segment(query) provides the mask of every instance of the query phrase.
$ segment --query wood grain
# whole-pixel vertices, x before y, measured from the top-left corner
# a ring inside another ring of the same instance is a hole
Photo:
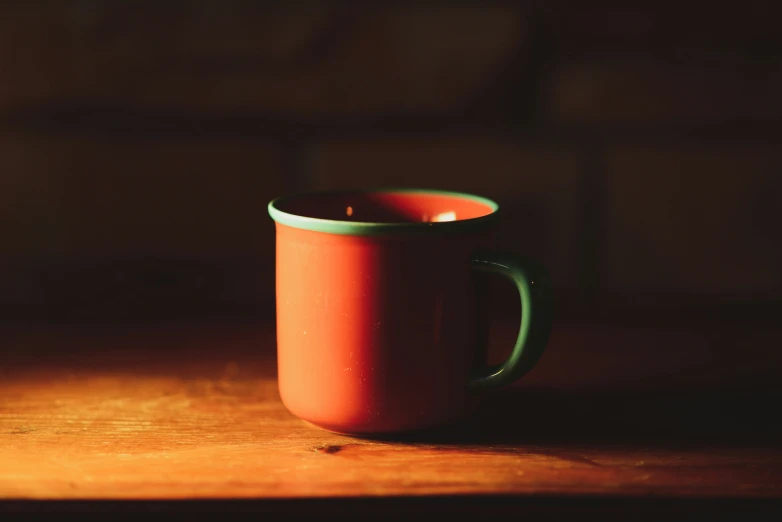
[[[755,352],[755,364],[765,364],[768,376],[749,387],[746,366],[736,365],[733,380],[721,354],[718,343],[709,344],[711,356],[690,388],[651,383],[652,368],[633,386],[611,377],[621,373],[644,374],[644,349],[613,370],[608,361],[624,347],[650,334],[641,330],[619,332],[591,327],[558,328],[550,351],[528,381],[488,398],[479,413],[451,429],[403,439],[370,440],[332,434],[298,420],[285,409],[277,394],[273,328],[261,325],[200,325],[149,327],[6,327],[0,331],[0,499],[233,499],[438,497],[444,495],[551,495],[647,497],[782,498],[782,429],[772,407],[779,398],[779,329],[754,334],[768,349]],[[668,339],[660,351],[690,353],[694,361],[700,352],[686,350],[697,334],[673,330],[657,332],[657,341]],[[683,355],[664,368],[674,374],[692,365]],[[604,346],[591,345],[591,365],[575,353],[600,340]],[[710,385],[703,372],[719,376],[723,386]],[[562,364],[569,352],[582,367]],[[498,333],[498,343],[513,332],[509,326]],[[606,380],[589,384],[589,376],[603,373]],[[577,372],[588,379],[571,379]]]

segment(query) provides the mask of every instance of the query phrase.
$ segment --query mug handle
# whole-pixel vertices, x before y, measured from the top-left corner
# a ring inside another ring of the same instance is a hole
[[[547,344],[551,330],[553,317],[553,295],[550,278],[545,268],[538,262],[507,253],[492,251],[480,251],[473,254],[471,261],[471,269],[477,272],[501,275],[513,281],[520,295],[521,303],[521,320],[519,333],[514,347],[509,357],[500,365],[477,369],[468,381],[468,391],[479,392],[500,388],[517,380],[533,368],[541,357]]]

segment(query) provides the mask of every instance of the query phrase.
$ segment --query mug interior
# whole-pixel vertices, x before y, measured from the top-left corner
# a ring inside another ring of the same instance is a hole
[[[390,189],[388,190],[356,191],[346,191],[326,193],[316,193],[289,197],[273,202],[276,210],[292,215],[308,218],[351,223],[396,224],[447,222],[469,220],[488,216],[497,211],[497,205],[490,200],[472,195],[452,192],[408,189]]]

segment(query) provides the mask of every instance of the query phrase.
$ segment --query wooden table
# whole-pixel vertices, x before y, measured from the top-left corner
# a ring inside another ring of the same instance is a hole
[[[479,413],[451,430],[414,439],[372,440],[336,435],[305,424],[286,411],[277,394],[273,328],[264,323],[221,323],[141,325],[19,325],[0,328],[0,511],[127,510],[247,510],[305,514],[348,510],[355,515],[412,511],[507,512],[546,515],[598,513],[604,518],[633,511],[634,518],[692,512],[718,514],[782,511],[782,379],[782,327],[718,323],[658,326],[558,325],[540,365],[517,385],[488,397]],[[508,347],[513,325],[494,325],[493,346]]]

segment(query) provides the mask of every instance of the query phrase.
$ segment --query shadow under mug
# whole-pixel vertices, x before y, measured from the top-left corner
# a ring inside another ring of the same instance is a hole
[[[491,200],[466,193],[404,188],[311,193],[279,198],[269,203],[268,210],[276,225],[276,291],[278,384],[282,401],[291,414],[327,430],[344,434],[373,436],[418,431],[443,426],[469,415],[488,390],[499,388],[516,380],[535,366],[548,341],[552,320],[552,291],[547,271],[537,262],[492,249],[492,226],[498,216],[498,205]],[[488,272],[505,276],[517,287],[521,301],[520,335],[508,359],[497,367],[486,365],[488,321],[485,305]]]

